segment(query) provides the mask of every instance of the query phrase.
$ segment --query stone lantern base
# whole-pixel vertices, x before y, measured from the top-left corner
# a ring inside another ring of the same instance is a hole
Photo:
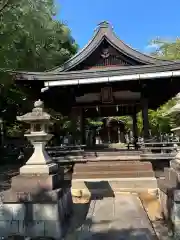
[[[8,190],[1,193],[3,199],[3,204],[0,210],[0,222],[4,230],[0,231],[0,236],[7,236],[13,234],[17,234],[30,237],[52,237],[55,239],[62,239],[68,220],[72,210],[72,199],[70,186],[65,186],[63,179],[63,173],[59,172],[58,173],[57,164],[51,163],[38,165],[32,164],[33,159],[32,157],[30,162],[29,160],[20,170],[20,174],[12,178],[11,189]],[[12,220],[13,226],[8,224]],[[3,218],[1,211],[4,212]]]
[[[72,209],[72,199],[70,187],[64,185],[64,184],[59,178],[60,174],[51,174],[53,175],[45,174],[34,175],[28,174],[21,174],[12,178],[11,189],[1,192],[2,203],[0,210],[0,236],[8,236],[12,234],[17,234],[22,236],[35,237],[52,237],[55,239],[61,239],[63,236],[68,224],[68,220],[71,215]]]
[[[58,171],[58,165],[52,161],[52,160],[47,153],[45,149],[45,145],[48,140],[51,139],[52,135],[44,132],[32,132],[34,133],[24,135],[31,141],[34,147],[34,151],[33,154],[23,167],[20,168],[20,174],[51,174]]]
[[[33,175],[38,174],[51,174],[58,171],[58,165],[54,163],[51,163],[47,164],[43,164],[45,165],[37,164],[35,165],[27,164],[20,168],[20,174],[26,175],[26,174],[28,175],[29,174]]]
[[[58,165],[51,160],[44,148],[44,142],[40,140],[34,143],[34,153],[24,166],[20,168],[20,174],[12,178],[11,189],[1,192],[2,200],[3,203],[0,209],[0,236],[8,236],[14,234],[31,237],[51,237],[55,239],[62,239],[65,230],[67,222],[72,210],[72,199],[70,186],[65,186],[65,183],[63,179],[63,172],[61,173],[58,169]],[[30,134],[33,138],[34,135]],[[48,136],[46,133],[44,136]]]
[[[29,186],[28,191],[23,192],[23,188],[18,187],[20,191],[18,191],[15,185],[9,190],[3,192],[3,203],[0,210],[1,215],[0,218],[0,237],[5,237],[9,236],[13,234],[24,236],[33,237],[51,237],[55,239],[61,239],[64,234],[68,224],[68,220],[71,213],[72,202],[71,193],[70,189],[66,188],[62,188],[54,190],[46,190],[42,188],[37,191],[36,187],[33,188],[36,185],[34,180],[32,180],[32,189]],[[19,181],[19,184],[22,184],[22,181]],[[29,181],[30,184],[30,178]]]

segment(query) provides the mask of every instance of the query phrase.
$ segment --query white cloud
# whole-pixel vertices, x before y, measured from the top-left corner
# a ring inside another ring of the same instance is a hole
[[[150,44],[144,47],[144,52],[146,53],[150,53],[157,50],[159,47],[159,45],[155,44]]]
[[[147,50],[148,50],[151,49],[149,50],[156,49],[160,46],[157,44],[151,44],[149,45],[148,45],[144,48]]]

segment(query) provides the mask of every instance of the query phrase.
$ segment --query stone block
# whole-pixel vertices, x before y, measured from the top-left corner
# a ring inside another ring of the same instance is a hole
[[[58,169],[58,167],[56,163],[51,163],[49,164],[40,165],[36,164],[32,165],[28,164],[23,166],[23,167],[20,168],[20,174],[28,174],[26,175],[31,174],[49,174],[57,171]]]
[[[172,216],[172,220],[175,224],[175,222],[179,224],[180,226],[180,204],[178,204],[174,202],[173,207]]]
[[[174,227],[174,234],[173,239],[176,240],[176,239],[179,240],[180,238],[180,224],[176,224],[175,222]]]
[[[19,234],[19,221],[12,221],[0,220],[0,235],[1,237],[5,237],[9,235],[15,234]]]
[[[61,236],[62,234],[61,228],[60,227],[59,222],[55,221],[45,221],[44,224],[45,229],[44,233],[46,237],[50,237],[55,236],[53,237],[58,238],[58,236]]]
[[[170,212],[169,214],[168,199],[168,195],[163,191],[159,191],[159,197],[161,205],[161,211],[167,221],[169,218],[169,216]]]
[[[33,204],[33,220],[36,221],[41,221],[45,220],[52,221],[58,221],[59,218],[58,213],[58,204],[35,204],[37,203]]]
[[[68,205],[72,202],[70,189],[60,191],[56,190],[46,192],[46,195],[48,195],[47,199],[39,201],[39,198],[35,199],[30,197],[23,202],[19,202],[15,192],[11,191],[6,195],[4,195],[4,202],[0,204],[0,236],[6,236],[14,234],[33,237],[53,237],[57,239],[61,237],[63,230],[63,225],[67,215],[71,213],[72,208],[72,204]]]
[[[12,182],[11,186],[14,191],[19,192],[26,192],[39,191],[42,189],[48,190],[52,190],[59,187],[59,186],[61,182],[61,176],[58,175],[60,174],[46,175],[48,174],[36,175],[28,174],[26,175],[19,175],[12,178]]]
[[[174,197],[174,201],[176,202],[180,202],[180,190],[176,189],[173,191]]]
[[[19,204],[16,203],[12,204],[1,204],[0,209],[0,221],[9,221],[16,220],[21,221],[19,220],[23,221],[24,219],[25,213],[25,209],[24,204]]]

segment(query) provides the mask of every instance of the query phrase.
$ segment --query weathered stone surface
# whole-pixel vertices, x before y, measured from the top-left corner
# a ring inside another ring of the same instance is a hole
[[[2,204],[0,207],[0,219],[4,221],[20,220],[24,220],[25,207],[22,203],[18,204],[14,203],[16,204]]]
[[[51,201],[50,194],[49,198],[44,200],[39,203],[38,200],[33,200],[33,202],[28,201],[21,203],[1,203],[0,208],[0,236],[7,236],[13,234],[20,234],[25,236],[35,237],[39,236],[44,237],[53,237],[58,239],[61,237],[63,230],[63,226],[66,221],[66,217],[71,214],[72,200],[70,190],[62,193],[64,194],[60,198],[56,191],[56,200]],[[7,200],[6,196],[4,200]]]
[[[117,193],[124,191],[136,192],[140,192],[149,190],[157,190],[157,182],[155,178],[149,178],[145,177],[147,178],[121,178],[103,179],[77,179],[72,181],[72,191],[74,192],[78,190],[82,190],[83,194],[85,193],[89,195],[94,194],[100,194],[108,196],[107,195],[107,194],[112,196]]]
[[[62,188],[48,191],[43,189],[39,189],[38,192],[35,188],[33,191],[33,188],[30,192],[26,191],[18,191],[20,192],[15,191],[12,189],[10,189],[1,193],[3,203],[14,203],[27,202],[32,203],[30,202],[42,203],[46,203],[50,202],[52,203],[57,201],[70,191],[69,189],[60,189]]]
[[[179,202],[180,205],[180,189],[176,189],[173,191],[174,201]]]
[[[12,178],[12,181],[11,186],[14,191],[19,192],[33,192],[38,191],[42,189],[47,190],[52,190],[56,188],[60,187],[61,181],[61,177],[58,173],[56,174],[51,175],[45,174],[33,174],[35,175],[29,174],[23,175],[21,174],[16,176]]]
[[[88,212],[84,220],[84,213],[87,211],[88,205],[86,205],[86,210],[82,204],[81,210],[79,204],[74,206],[74,217],[72,220],[70,228],[72,234],[68,234],[65,238],[67,240],[82,239],[80,240],[91,239],[103,239],[107,240],[111,239],[116,240],[122,239],[124,240],[128,239],[139,240],[150,240],[156,239],[155,234],[144,210],[138,197],[137,196],[128,194],[129,195],[119,195],[114,198],[105,198],[101,200],[95,200],[91,201]]]

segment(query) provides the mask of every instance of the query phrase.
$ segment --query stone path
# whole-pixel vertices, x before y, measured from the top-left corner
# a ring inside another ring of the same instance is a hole
[[[74,204],[74,216],[71,222],[69,232],[65,238],[65,240],[97,240],[101,239],[106,240],[152,240],[157,239],[155,235],[151,224],[148,218],[146,213],[142,207],[140,199],[136,195],[126,194],[122,195],[118,194],[115,198],[106,198],[99,200],[92,200],[90,204]]]

